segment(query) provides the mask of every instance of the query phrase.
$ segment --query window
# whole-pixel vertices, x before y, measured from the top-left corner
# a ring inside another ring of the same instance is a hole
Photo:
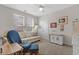
[[[25,17],[21,15],[15,14],[13,14],[14,20],[14,25],[17,31],[22,31],[25,25]]]
[[[36,26],[35,25],[35,22],[33,17],[32,22],[32,27]]]

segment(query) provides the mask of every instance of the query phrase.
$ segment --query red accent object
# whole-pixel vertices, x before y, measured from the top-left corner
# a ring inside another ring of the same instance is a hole
[[[50,28],[57,28],[57,23],[56,22],[54,23],[50,23]]]

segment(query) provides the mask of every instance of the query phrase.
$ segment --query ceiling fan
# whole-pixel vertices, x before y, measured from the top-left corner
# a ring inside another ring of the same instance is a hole
[[[41,5],[40,4],[39,9],[41,12],[44,12],[44,7],[45,6]]]

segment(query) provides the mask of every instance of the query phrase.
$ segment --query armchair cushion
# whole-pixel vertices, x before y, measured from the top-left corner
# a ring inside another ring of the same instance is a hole
[[[32,44],[30,48],[28,49],[31,51],[38,51],[39,49],[39,48],[38,44],[34,44],[36,43]]]
[[[27,44],[22,44],[22,47],[25,49],[29,49],[31,45],[31,43],[25,43]]]
[[[18,43],[18,44],[22,43],[21,40],[20,36],[19,36],[18,32],[17,32],[13,30],[9,31],[7,34],[7,38],[10,43]]]

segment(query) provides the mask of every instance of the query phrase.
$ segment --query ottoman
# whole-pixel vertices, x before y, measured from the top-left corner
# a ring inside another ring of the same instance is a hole
[[[34,43],[33,43],[29,49],[30,54],[33,55],[33,54],[36,55],[39,53],[39,48],[38,44]]]

